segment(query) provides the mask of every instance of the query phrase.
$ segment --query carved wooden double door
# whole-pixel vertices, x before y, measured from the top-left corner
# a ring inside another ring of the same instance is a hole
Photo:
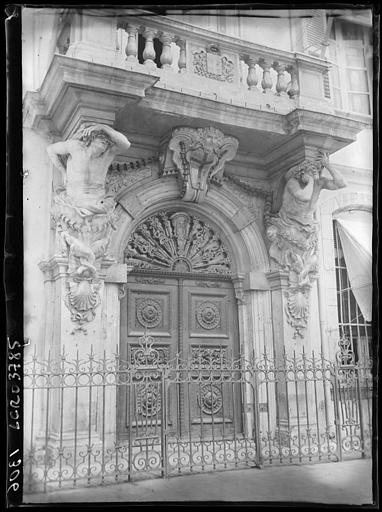
[[[119,405],[120,438],[159,433],[165,420],[167,434],[178,436],[222,436],[241,429],[240,387],[232,385],[228,374],[226,383],[222,381],[221,372],[214,370],[233,358],[238,358],[238,333],[236,301],[231,280],[227,278],[209,278],[202,275],[164,275],[138,272],[129,275],[126,293],[121,305],[121,359],[148,368],[146,375],[152,372],[150,378],[145,379],[143,372],[137,379],[136,384],[121,387]],[[168,374],[168,382],[162,382],[159,373],[155,374],[155,366],[169,361],[175,370]],[[177,353],[193,372],[175,375],[177,368]],[[142,346],[142,340],[145,334],[150,336],[150,346]],[[148,359],[150,353],[155,354],[155,361]]]

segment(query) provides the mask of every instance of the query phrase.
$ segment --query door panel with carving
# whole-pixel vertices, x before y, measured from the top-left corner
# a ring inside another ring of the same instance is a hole
[[[179,402],[184,404],[184,412],[182,420],[182,426],[185,431],[190,431],[198,435],[211,435],[218,436],[240,431],[241,426],[240,413],[240,387],[231,383],[232,374],[228,373],[226,383],[220,371],[214,372],[214,366],[220,367],[233,358],[237,358],[239,353],[238,340],[237,310],[232,283],[228,280],[216,280],[184,279],[182,285],[183,328],[183,352],[200,370],[202,378],[198,382],[180,390],[184,395]],[[218,380],[214,379],[217,374],[221,375]]]
[[[126,296],[121,301],[121,359],[137,365],[148,366],[152,364],[163,363],[173,358],[178,350],[178,282],[176,278],[168,278],[139,275],[130,275],[128,280]],[[157,432],[161,422],[161,409],[160,396],[162,392],[161,383],[151,376],[148,369],[142,379],[142,374],[137,373],[137,383],[130,386],[121,386],[119,401],[120,410],[119,415],[120,433],[122,438],[129,436],[129,428],[135,437],[146,436],[151,432]],[[146,333],[152,337],[156,356],[155,361],[147,360],[140,346],[140,339]],[[168,402],[167,417],[170,424],[176,429],[176,401],[173,396],[177,390],[172,390]]]
[[[152,345],[161,362],[172,360],[179,352],[183,360],[188,360],[196,368],[200,369],[199,378],[186,384],[171,384],[168,388],[166,399],[166,409],[167,427],[169,435],[221,436],[240,431],[241,427],[240,386],[232,383],[232,375],[227,373],[227,382],[221,376],[218,382],[215,378],[214,365],[224,365],[226,361],[237,358],[239,353],[236,303],[232,282],[226,278],[208,278],[180,275],[166,276],[143,272],[129,275],[126,296],[121,303],[121,358],[136,364],[148,363],[142,356],[138,340],[147,332],[152,338]],[[134,386],[132,396],[123,388],[120,393],[120,403],[121,412],[120,429],[122,437],[129,437],[129,428],[136,437],[143,436],[143,429],[136,426],[145,426],[145,437],[151,432],[147,430],[148,416],[151,429],[153,433],[161,423],[161,409],[163,404],[159,402],[160,383],[147,382],[146,386]]]

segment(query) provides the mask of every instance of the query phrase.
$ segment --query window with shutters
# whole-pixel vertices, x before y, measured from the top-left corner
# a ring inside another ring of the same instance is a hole
[[[356,360],[365,359],[372,356],[372,348],[371,344],[372,338],[372,326],[371,322],[366,321],[357,302],[351,287],[342,245],[338,230],[337,222],[334,219],[333,224],[334,235],[335,265],[337,296],[338,315],[339,337],[345,337],[350,340],[351,347],[355,355]]]
[[[372,85],[371,81],[372,73],[372,57],[371,30],[366,27],[342,20],[335,20],[332,26],[329,42],[329,57],[333,65],[330,74],[333,100],[335,105],[338,109],[350,112],[362,114],[371,115],[372,111],[372,104],[371,97]]]

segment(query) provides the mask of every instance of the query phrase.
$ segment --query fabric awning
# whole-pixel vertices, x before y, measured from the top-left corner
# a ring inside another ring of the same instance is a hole
[[[366,321],[371,321],[372,311],[372,216],[370,212],[359,210],[351,210],[353,211],[342,212],[336,219],[337,225],[348,273],[350,284],[355,297],[363,316]]]

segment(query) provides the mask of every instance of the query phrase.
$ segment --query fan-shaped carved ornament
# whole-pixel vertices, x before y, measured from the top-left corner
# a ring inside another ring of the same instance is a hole
[[[221,239],[209,225],[196,217],[183,212],[168,213],[163,211],[151,216],[139,225],[129,239],[125,251],[125,262],[134,265],[136,269],[141,269],[176,272],[210,273],[224,275],[231,275],[231,258]]]

